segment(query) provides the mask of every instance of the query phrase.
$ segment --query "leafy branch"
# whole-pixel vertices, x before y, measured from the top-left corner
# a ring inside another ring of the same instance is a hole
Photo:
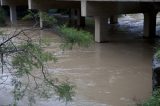
[[[30,11],[29,10],[29,14],[24,17],[23,19],[28,19],[30,18],[35,19],[35,24],[33,27],[25,29],[16,29],[13,34],[10,34],[0,33],[0,59],[1,57],[0,63],[2,75],[8,71],[10,76],[12,77],[12,81],[11,82],[13,87],[14,87],[13,91],[14,101],[14,106],[16,106],[17,102],[21,100],[25,97],[28,97],[28,101],[30,102],[30,105],[36,101],[35,99],[36,97],[45,98],[49,98],[55,95],[55,94],[59,96],[59,100],[62,100],[66,102],[71,101],[75,93],[74,90],[74,85],[73,85],[67,81],[65,82],[61,82],[56,78],[52,77],[54,76],[48,72],[47,67],[47,62],[49,61],[56,62],[57,60],[56,56],[49,52],[45,51],[45,47],[49,46],[48,45],[48,41],[45,42],[40,36],[35,33],[37,35],[30,35],[30,31],[31,32],[33,33],[42,29],[35,27],[39,23],[38,20],[40,14],[35,14],[34,12]],[[64,43],[62,43],[63,49],[67,47],[72,48],[74,47],[72,46],[77,46],[88,47],[93,41],[91,34],[87,32],[82,30],[78,30],[73,28],[69,28],[65,26],[61,26],[58,30],[59,31]],[[56,21],[55,19],[45,13],[41,13],[43,20],[53,26]],[[0,84],[4,84],[5,86],[5,80],[3,80]]]

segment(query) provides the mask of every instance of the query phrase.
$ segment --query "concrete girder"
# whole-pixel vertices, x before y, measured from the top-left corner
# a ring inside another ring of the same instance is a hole
[[[1,5],[3,6],[4,5],[8,5],[9,6],[11,5],[14,6],[12,5],[17,6],[21,5],[19,6],[23,5],[27,5],[28,1],[29,0],[1,0]]]
[[[29,9],[44,9],[42,10],[46,9],[45,10],[53,8],[64,8],[62,9],[69,8],[80,8],[80,1],[61,1],[51,0],[46,2],[46,0],[28,0],[28,3]]]
[[[118,2],[110,1],[100,1],[102,2],[96,1],[88,1],[82,0],[81,3],[82,16],[112,16],[120,14],[137,13],[142,13],[155,9],[153,10],[157,10],[160,9],[160,4],[158,3],[142,2],[132,2],[128,1],[124,2],[116,1]]]
[[[136,2],[134,3],[126,2],[120,3],[122,2],[100,2],[96,1],[98,2],[85,1],[81,1],[81,5],[82,13],[83,16],[112,16],[117,14],[128,13],[135,13],[139,11],[140,4]]]

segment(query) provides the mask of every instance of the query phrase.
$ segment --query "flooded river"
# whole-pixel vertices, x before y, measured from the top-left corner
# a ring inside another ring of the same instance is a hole
[[[113,36],[109,43],[94,43],[91,47],[87,48],[75,48],[70,51],[68,50],[63,53],[59,48],[59,44],[60,38],[53,32],[45,30],[40,32],[44,37],[46,36],[50,37],[54,41],[48,49],[48,50],[52,51],[56,51],[55,55],[56,54],[58,58],[58,62],[55,64],[49,64],[49,71],[54,73],[61,77],[65,78],[71,82],[76,86],[76,94],[73,101],[66,106],[136,106],[135,103],[139,101],[143,101],[147,99],[151,94],[152,90],[151,85],[151,74],[152,76],[151,70],[152,50],[152,46],[148,40],[142,39],[143,30],[143,19],[141,14],[137,15],[130,15],[124,16],[119,19],[119,24],[115,26],[110,27],[110,35]],[[9,88],[10,87],[0,90],[0,106],[7,104],[12,101],[12,99]],[[54,101],[54,99],[47,100],[40,100],[33,106],[65,106],[65,103],[57,101]],[[20,106],[27,106],[27,102],[24,100],[18,104]],[[159,30],[156,31],[158,35],[160,31],[160,25],[156,25]]]

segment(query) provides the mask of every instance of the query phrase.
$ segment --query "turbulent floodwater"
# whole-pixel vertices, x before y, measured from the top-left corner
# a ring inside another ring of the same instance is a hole
[[[151,94],[152,90],[151,85],[151,75],[152,75],[151,71],[152,49],[152,45],[146,40],[141,37],[143,33],[142,28],[143,30],[143,19],[141,14],[137,15],[130,15],[124,16],[119,19],[119,24],[115,26],[109,27],[109,33],[111,37],[110,42],[106,43],[101,43],[103,44],[96,43],[89,48],[84,49],[80,48],[76,48],[71,51],[66,51],[62,53],[58,46],[59,44],[59,37],[54,33],[50,31],[43,31],[39,32],[42,36],[46,36],[50,37],[54,41],[48,49],[48,50],[52,51],[56,51],[56,55],[60,58],[56,64],[49,64],[49,71],[54,73],[70,81],[76,85],[76,95],[73,102],[69,103],[68,106],[135,106],[135,103],[139,101],[143,101],[147,99]],[[10,93],[10,88],[9,86],[4,89],[0,89],[0,106],[7,104],[13,100]],[[54,101],[54,98],[49,100],[38,100],[35,106],[65,106],[65,103],[57,101]],[[25,101],[20,102],[19,106],[27,106],[27,102]],[[160,32],[160,26],[158,23],[157,28],[157,36]]]

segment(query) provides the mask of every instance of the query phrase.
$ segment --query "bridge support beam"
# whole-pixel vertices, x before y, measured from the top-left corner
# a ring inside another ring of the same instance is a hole
[[[118,16],[111,16],[110,19],[110,24],[117,24],[118,22]]]
[[[108,22],[107,24],[107,18],[105,17],[95,16],[95,41],[101,43],[101,42],[105,42],[107,39],[106,40],[107,36],[107,26]]]
[[[17,17],[16,6],[12,5],[10,5],[10,20],[12,25],[17,25]]]
[[[157,12],[153,11],[155,12],[144,13],[144,37],[154,38],[156,35],[156,18]]]

